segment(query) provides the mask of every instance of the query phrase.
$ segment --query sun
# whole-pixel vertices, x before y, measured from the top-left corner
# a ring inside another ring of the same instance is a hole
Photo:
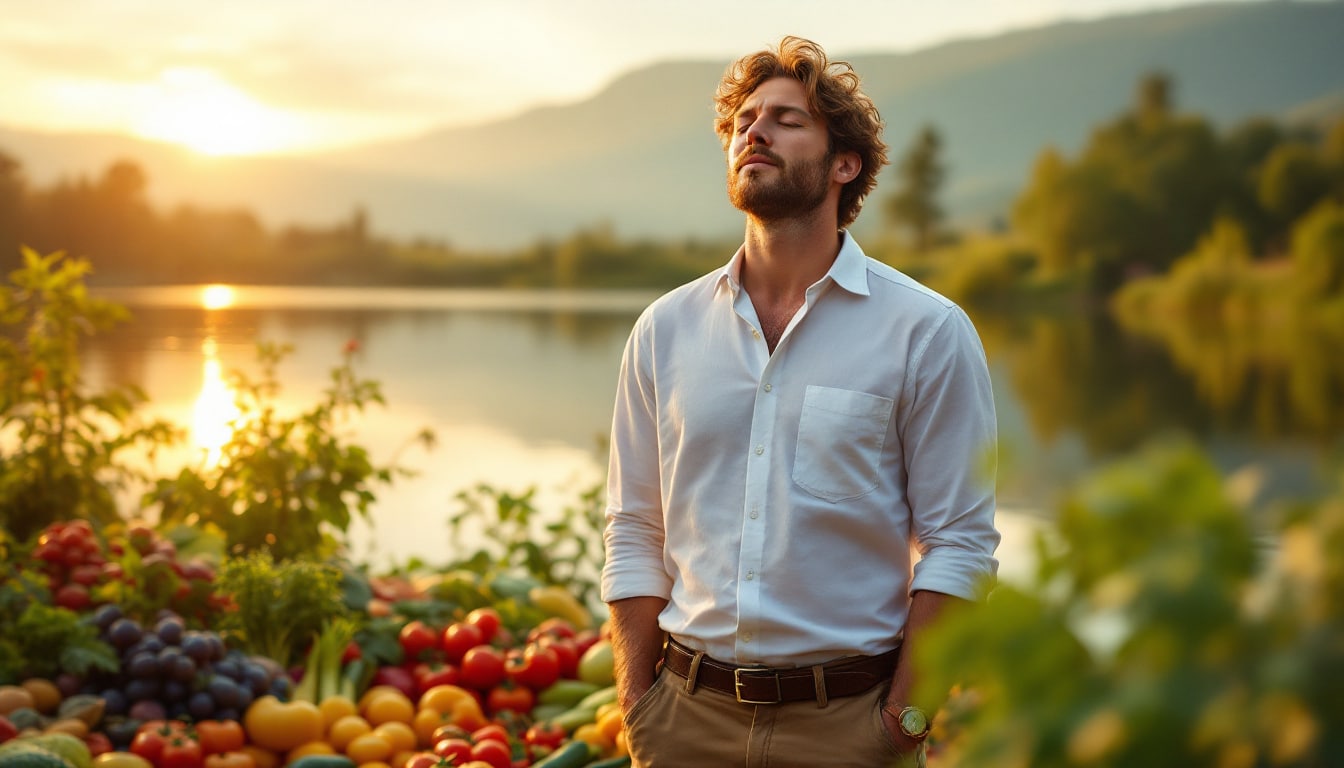
[[[208,155],[243,155],[287,150],[299,144],[302,138],[296,121],[281,112],[265,106],[211,70],[198,68],[173,68],[164,71],[146,94],[146,106],[133,128],[140,137],[177,143]]]

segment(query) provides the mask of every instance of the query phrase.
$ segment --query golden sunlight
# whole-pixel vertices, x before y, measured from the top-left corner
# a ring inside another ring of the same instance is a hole
[[[135,124],[135,132],[142,137],[177,143],[208,155],[242,155],[291,149],[302,144],[304,138],[296,120],[255,100],[209,69],[179,67],[165,70],[148,94],[150,104]]]
[[[201,291],[201,305],[204,309],[211,310],[225,309],[234,305],[236,298],[236,292],[232,286],[224,284],[211,284],[203,287]]]
[[[224,378],[214,338],[207,338],[201,347],[204,356],[202,388],[194,407],[192,432],[193,442],[206,452],[205,462],[207,466],[216,466],[222,455],[222,447],[231,439],[233,432],[232,423],[241,415],[235,401],[237,395],[228,385]]]

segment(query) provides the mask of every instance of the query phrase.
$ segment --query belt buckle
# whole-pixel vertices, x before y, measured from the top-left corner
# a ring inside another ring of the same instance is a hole
[[[748,667],[738,667],[733,670],[734,682],[734,691],[736,699],[739,703],[759,705],[764,704],[777,704],[781,702],[782,698],[778,673],[766,668],[755,669]],[[755,700],[743,698],[742,691],[743,681],[742,677],[743,673],[764,672],[775,682],[775,700]]]

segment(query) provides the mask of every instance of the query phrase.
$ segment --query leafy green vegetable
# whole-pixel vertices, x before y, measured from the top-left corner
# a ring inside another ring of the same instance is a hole
[[[287,667],[302,658],[303,651],[328,622],[348,617],[350,613],[343,599],[342,571],[335,566],[307,561],[274,561],[268,553],[255,552],[244,557],[232,558],[223,563],[216,585],[217,589],[230,596],[237,608],[221,620],[220,629],[249,652],[267,656]]]
[[[111,646],[99,639],[96,626],[81,621],[79,615],[67,609],[49,606],[39,602],[32,602],[24,609],[11,629],[4,631],[4,642],[0,644],[0,682],[14,682],[26,676],[52,678],[64,671],[83,676],[92,670],[115,671],[119,668],[116,652]]]

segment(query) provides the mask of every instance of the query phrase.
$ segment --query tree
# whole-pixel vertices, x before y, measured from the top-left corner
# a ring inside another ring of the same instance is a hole
[[[1292,241],[1292,257],[1295,280],[1307,296],[1322,298],[1344,296],[1344,205],[1327,199],[1316,207],[1295,226]]]
[[[942,143],[939,133],[931,126],[925,126],[905,154],[898,168],[900,188],[888,201],[886,211],[890,220],[899,228],[909,230],[916,251],[925,252],[931,247],[944,217],[944,211],[936,199],[945,177],[945,168],[940,156]]]

